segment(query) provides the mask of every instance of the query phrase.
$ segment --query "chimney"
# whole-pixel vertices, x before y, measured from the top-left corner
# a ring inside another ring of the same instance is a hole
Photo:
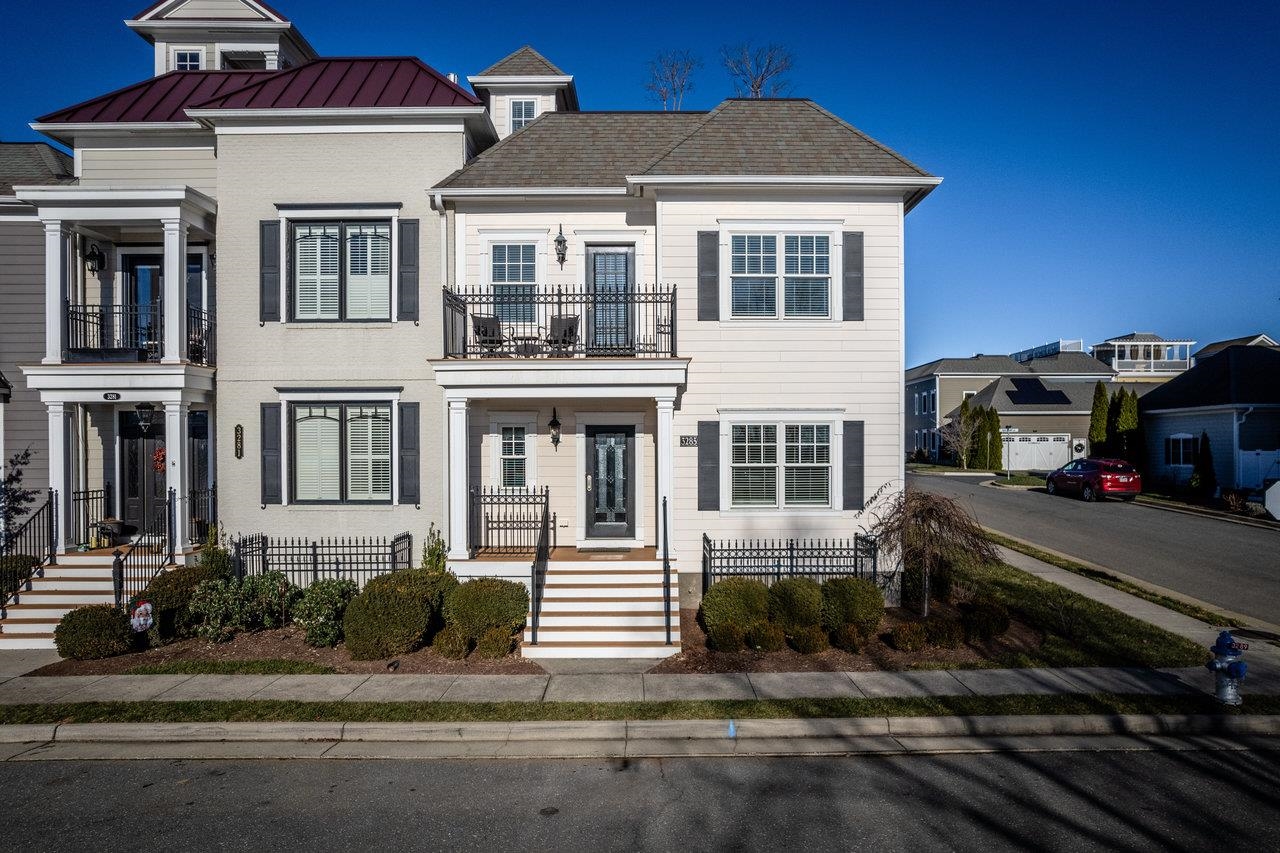
[[[458,74],[454,72],[449,72],[447,75],[448,80],[453,83],[457,84],[459,80]]]

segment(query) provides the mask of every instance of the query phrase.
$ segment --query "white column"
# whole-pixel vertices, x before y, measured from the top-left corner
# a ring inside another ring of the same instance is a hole
[[[665,533],[669,542],[673,539],[675,508],[672,496],[674,459],[673,440],[674,397],[656,398],[657,411],[656,442],[657,449],[658,523],[658,537],[656,541],[658,553],[662,553],[663,537]],[[662,505],[663,499],[667,499],[666,530],[663,529]]]
[[[180,544],[184,542],[186,533],[185,521],[189,516],[189,509],[186,504],[189,498],[189,469],[186,453],[188,446],[190,404],[185,402],[164,402],[165,426],[166,487],[173,490],[177,508],[175,513],[176,541]]]
[[[46,347],[45,364],[56,364],[61,362],[64,348],[64,302],[67,291],[67,268],[66,235],[61,220],[44,220],[45,231],[45,323]]]
[[[162,363],[179,363],[185,358],[186,332],[186,282],[187,224],[180,219],[167,219],[163,221],[164,235],[164,256],[163,265],[164,295],[163,299],[164,319],[163,323],[165,336],[162,359]]]
[[[468,405],[466,400],[448,400],[448,452],[449,559],[462,560],[469,558],[468,525],[469,508],[468,477]]]
[[[69,532],[70,473],[67,465],[68,437],[68,422],[66,416],[66,404],[59,402],[47,403],[48,415],[48,460],[50,488],[57,490],[57,499],[54,510],[56,518],[57,539],[57,550],[62,551],[68,540]]]
[[[269,51],[264,52],[265,69],[269,70],[279,70],[279,51]]]

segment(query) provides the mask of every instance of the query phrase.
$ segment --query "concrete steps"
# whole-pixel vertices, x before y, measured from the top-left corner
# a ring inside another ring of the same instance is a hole
[[[112,557],[108,554],[89,554],[73,553],[59,555],[57,564],[44,567],[25,583],[0,610],[0,649],[54,648],[54,630],[65,614],[77,608],[93,604],[114,604],[114,587],[112,577]]]

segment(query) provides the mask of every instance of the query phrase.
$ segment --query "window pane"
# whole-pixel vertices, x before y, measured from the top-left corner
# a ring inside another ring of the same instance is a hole
[[[785,487],[785,501],[787,505],[827,505],[829,501],[829,468],[825,466],[817,467],[789,467],[784,471]]]
[[[769,466],[767,467],[733,467],[731,478],[731,492],[733,505],[759,505],[772,506],[776,505],[776,468]]]
[[[347,319],[390,319],[391,265],[390,223],[347,225],[347,272],[346,315]]]
[[[788,278],[784,281],[785,315],[789,317],[825,317],[829,315],[829,278]]]
[[[294,230],[294,279],[295,285],[294,315],[299,319],[339,319],[339,224],[298,224]]]
[[[526,484],[526,460],[522,458],[503,458],[501,462],[501,485],[505,488],[524,488]]]
[[[349,405],[346,412],[347,435],[347,498],[351,501],[386,501],[391,499],[391,421],[390,406],[364,405]]]
[[[771,317],[776,316],[776,283],[774,278],[746,277],[733,277],[731,284],[731,313],[735,316],[748,317],[752,316]]]
[[[299,405],[294,407],[294,469],[295,499],[300,501],[340,500],[340,406]]]

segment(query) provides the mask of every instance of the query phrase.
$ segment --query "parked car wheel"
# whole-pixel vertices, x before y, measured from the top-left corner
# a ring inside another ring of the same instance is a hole
[[[1046,480],[1046,492],[1050,495],[1056,495],[1057,491],[1056,485],[1053,479],[1051,478]]]
[[[1092,485],[1087,483],[1082,486],[1081,493],[1081,499],[1086,502],[1093,502],[1096,498],[1096,493]]]

